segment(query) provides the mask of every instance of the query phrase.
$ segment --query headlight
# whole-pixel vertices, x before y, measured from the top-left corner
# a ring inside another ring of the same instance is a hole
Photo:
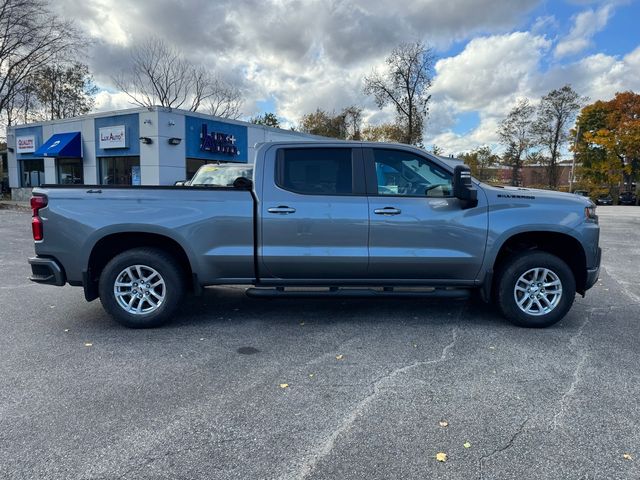
[[[596,206],[594,205],[590,205],[592,206],[585,207],[585,220],[597,223],[598,221],[598,217],[596,214]]]

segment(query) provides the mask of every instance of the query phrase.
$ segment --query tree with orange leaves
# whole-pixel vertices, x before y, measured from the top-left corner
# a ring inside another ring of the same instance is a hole
[[[640,171],[640,95],[629,91],[616,94],[613,100],[605,101],[598,101],[583,108],[576,123],[578,138],[574,148],[577,159],[582,165],[580,173],[592,188],[598,188],[604,185],[614,192],[620,186],[625,190],[630,190],[632,182],[636,180]]]

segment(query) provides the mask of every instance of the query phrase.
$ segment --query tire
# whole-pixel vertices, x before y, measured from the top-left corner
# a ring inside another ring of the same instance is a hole
[[[575,299],[576,287],[575,279],[572,271],[566,263],[558,257],[546,252],[533,250],[517,254],[510,258],[500,271],[497,284],[497,304],[503,315],[515,325],[531,328],[542,328],[555,324],[563,318],[571,307]]]
[[[166,324],[172,317],[184,296],[185,282],[183,271],[175,258],[163,250],[152,248],[136,248],[124,252],[113,258],[104,268],[99,278],[99,296],[104,309],[119,323],[130,328],[152,328]],[[140,280],[147,278],[146,283]]]

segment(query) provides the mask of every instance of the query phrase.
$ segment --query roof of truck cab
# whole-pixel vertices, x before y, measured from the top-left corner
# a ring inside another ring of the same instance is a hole
[[[455,166],[464,164],[463,160],[453,157],[448,157],[434,154],[416,146],[401,143],[391,142],[377,142],[333,139],[318,139],[320,140],[300,141],[279,141],[255,143],[256,150],[269,147],[282,145],[293,146],[335,145],[364,147],[369,148],[378,148],[391,147],[404,150],[417,151],[436,159],[445,164],[453,169]]]

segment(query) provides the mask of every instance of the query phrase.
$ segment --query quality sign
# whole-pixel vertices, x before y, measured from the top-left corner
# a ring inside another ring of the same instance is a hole
[[[30,135],[28,136],[21,136],[17,137],[16,142],[16,153],[32,153],[36,151],[35,144],[35,135]]]

